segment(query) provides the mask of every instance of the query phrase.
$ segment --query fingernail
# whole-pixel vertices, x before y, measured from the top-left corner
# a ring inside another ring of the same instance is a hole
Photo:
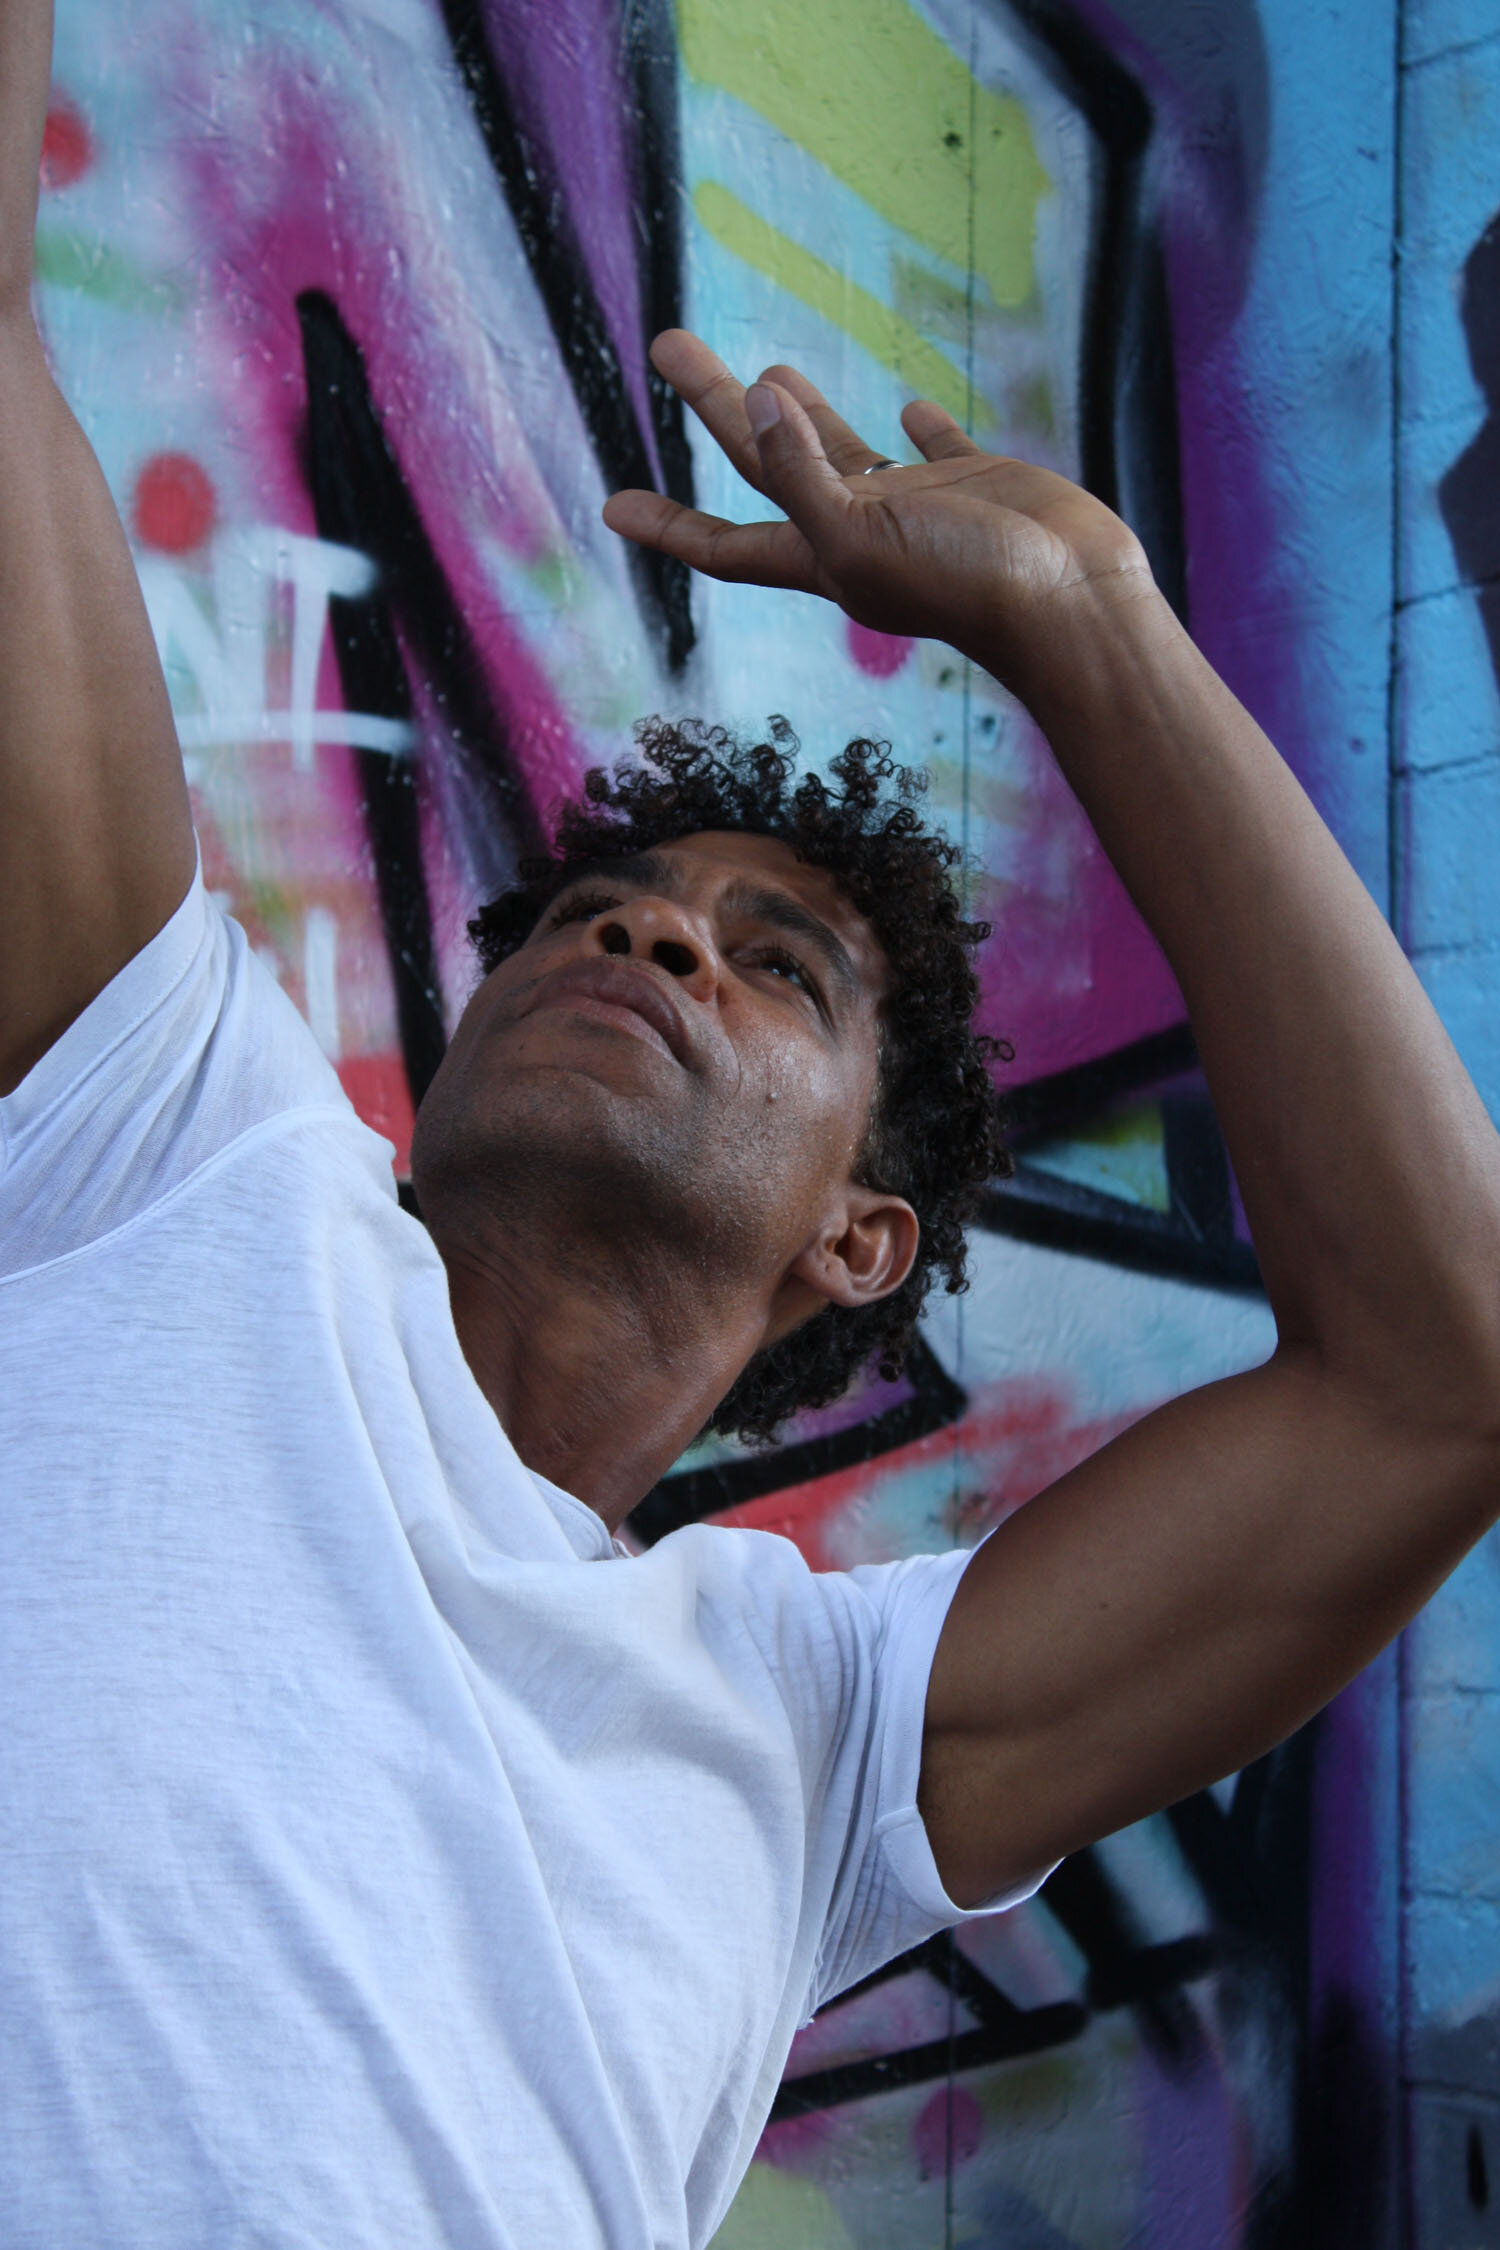
[[[781,409],[775,391],[768,386],[758,384],[750,386],[745,395],[745,410],[753,433],[759,438],[780,419]]]

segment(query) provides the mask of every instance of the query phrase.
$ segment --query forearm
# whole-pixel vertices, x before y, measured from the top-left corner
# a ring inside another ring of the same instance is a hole
[[[1036,652],[1018,683],[1109,855],[1178,974],[1241,1189],[1284,1345],[1313,1350],[1332,1371],[1395,1402],[1409,1395],[1436,1419],[1500,1411],[1500,1146],[1469,1080],[1386,924],[1289,769],[1194,647],[1157,594],[1081,612]]]
[[[44,0],[0,0],[0,1095],[11,1091],[51,1043],[173,911],[193,876],[195,838],[171,708],[129,548],[108,487],[81,428],[54,385],[30,310],[29,294],[38,161],[49,82],[51,10]]]
[[[0,0],[0,311],[25,304],[30,284],[40,158],[50,78],[53,0]]]

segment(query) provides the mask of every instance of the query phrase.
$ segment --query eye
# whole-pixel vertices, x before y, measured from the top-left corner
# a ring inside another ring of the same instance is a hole
[[[772,945],[758,948],[752,957],[755,964],[767,968],[788,981],[796,984],[815,1002],[821,1000],[817,985],[804,965],[797,957],[782,947]]]
[[[601,913],[619,907],[620,901],[616,896],[595,892],[580,891],[564,898],[561,902],[553,907],[547,917],[545,926],[550,931],[571,922],[589,920]]]

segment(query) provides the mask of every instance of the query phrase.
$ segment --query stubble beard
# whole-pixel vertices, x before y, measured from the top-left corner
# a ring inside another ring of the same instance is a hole
[[[499,1104],[477,1105],[436,1083],[422,1104],[412,1142],[413,1178],[424,1216],[439,1245],[480,1244],[487,1258],[552,1275],[557,1284],[630,1297],[657,1319],[711,1318],[715,1303],[744,1286],[766,1261],[763,1205],[754,1194],[754,1163],[737,1162],[724,1121],[704,1099],[666,1117],[646,1099],[623,1103],[590,1081],[573,1081],[570,1099],[550,1077],[508,1088]]]

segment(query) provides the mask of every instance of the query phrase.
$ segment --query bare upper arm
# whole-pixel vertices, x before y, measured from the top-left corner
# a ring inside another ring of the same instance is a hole
[[[1304,1358],[1284,1353],[1257,1370],[1194,1392],[1151,1414],[1000,1527],[976,1553],[959,1584],[935,1656],[928,1693],[919,1800],[942,1881],[957,1904],[974,1905],[1076,1849],[1235,1771],[1275,1745],[1312,1715],[1398,1631],[1484,1530],[1500,1494],[1500,1444],[1435,1414],[1421,1427],[1328,1379]]]
[[[170,705],[124,531],[97,460],[51,378],[29,311],[15,305],[0,312],[0,1093],[10,1091],[87,1003],[168,919],[192,881],[194,849],[190,808]]]

